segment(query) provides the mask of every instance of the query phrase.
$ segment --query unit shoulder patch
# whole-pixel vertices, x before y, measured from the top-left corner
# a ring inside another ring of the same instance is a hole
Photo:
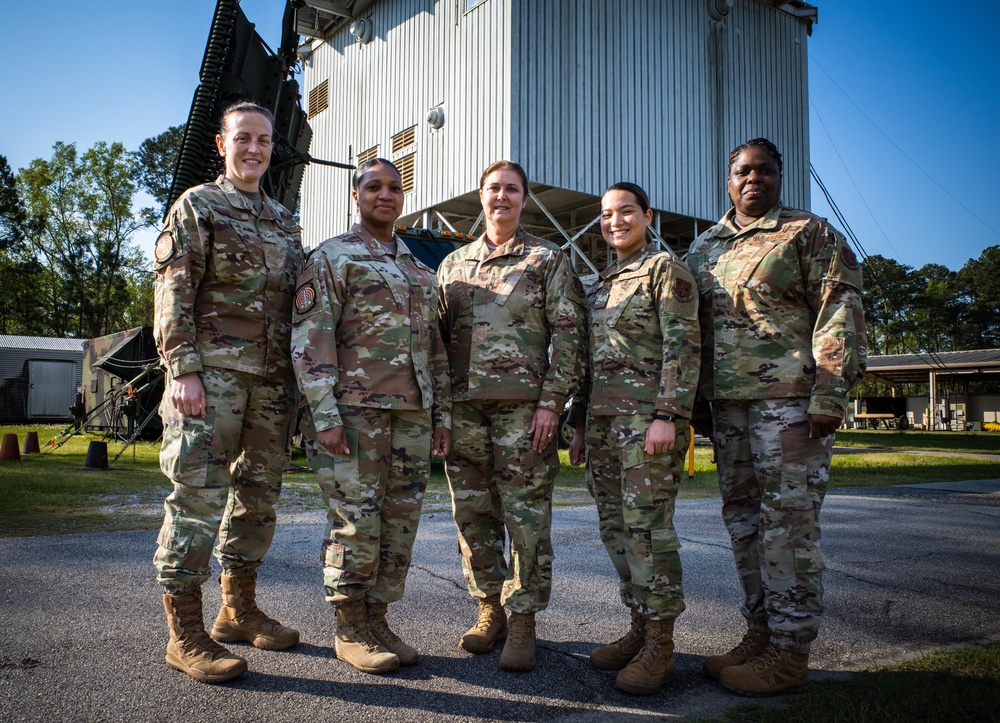
[[[671,290],[672,295],[680,301],[685,302],[691,301],[693,294],[693,286],[689,280],[682,278],[675,278]]]
[[[316,301],[316,292],[312,282],[310,281],[298,287],[294,300],[295,311],[299,314],[303,314],[309,311],[314,305]]]
[[[163,264],[170,260],[175,254],[175,244],[173,235],[171,231],[163,231],[158,237],[155,243],[154,252],[154,258],[157,264]]]

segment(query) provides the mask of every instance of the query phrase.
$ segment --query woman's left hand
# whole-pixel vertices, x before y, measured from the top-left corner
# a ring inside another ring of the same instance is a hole
[[[534,451],[541,453],[550,445],[558,428],[560,415],[556,412],[539,407],[535,409],[531,425],[528,431],[528,435],[534,434],[533,445]]]
[[[809,418],[810,426],[810,438],[815,439],[819,439],[834,434],[840,426],[842,421],[840,417],[818,414],[810,414]]]
[[[644,450],[647,454],[654,455],[663,454],[673,447],[676,439],[676,429],[674,423],[659,419],[655,419],[648,429],[646,434]]]
[[[451,430],[444,427],[438,427],[433,429],[432,438],[432,454],[437,457],[446,458],[450,452],[451,442]]]

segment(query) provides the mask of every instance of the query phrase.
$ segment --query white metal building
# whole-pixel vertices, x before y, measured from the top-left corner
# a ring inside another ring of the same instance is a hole
[[[390,158],[401,168],[407,192],[403,223],[470,232],[480,211],[477,193],[480,171],[502,157],[522,163],[531,179],[534,198],[523,219],[532,232],[565,243],[571,238],[602,267],[607,251],[595,225],[601,192],[613,181],[634,180],[648,190],[661,236],[678,251],[730,207],[724,186],[728,152],[746,139],[765,135],[777,144],[785,161],[783,201],[796,207],[809,208],[807,40],[817,16],[816,7],[797,0],[308,0],[296,17],[297,32],[313,39],[301,48],[305,99],[313,132],[312,157],[355,163],[375,155]],[[307,246],[346,230],[353,221],[349,172],[311,164],[304,174],[301,214]]]

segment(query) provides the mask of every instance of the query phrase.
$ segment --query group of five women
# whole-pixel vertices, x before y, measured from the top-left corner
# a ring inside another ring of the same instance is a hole
[[[506,670],[527,671],[535,665],[535,615],[549,603],[552,570],[551,511],[560,415],[572,400],[572,463],[588,462],[588,485],[599,510],[600,534],[620,581],[620,597],[632,616],[626,635],[591,652],[593,666],[618,671],[617,687],[641,695],[657,691],[673,674],[673,622],[684,608],[678,538],[673,527],[674,504],[696,405],[701,347],[698,282],[684,262],[651,242],[652,211],[645,191],[632,183],[614,183],[601,198],[601,232],[617,257],[586,294],[560,247],[526,232],[519,221],[528,200],[528,179],[519,164],[502,160],[486,168],[479,183],[486,232],[444,259],[435,277],[393,232],[405,199],[400,173],[390,161],[376,158],[359,165],[352,180],[358,220],[349,232],[323,242],[297,267],[298,232],[257,187],[269,159],[271,118],[256,105],[228,110],[218,140],[227,171],[216,183],[190,190],[175,206],[156,253],[158,338],[169,381],[163,411],[170,411],[161,462],[173,484],[156,559],[171,635],[166,662],[206,683],[228,680],[246,670],[246,663],[215,642],[244,640],[260,647],[289,648],[299,636],[255,607],[253,580],[273,532],[273,507],[287,455],[291,368],[303,398],[306,451],[329,508],[323,554],[325,597],[337,610],[336,656],[360,670],[379,674],[419,662],[419,653],[390,629],[386,606],[402,598],[432,455],[444,458],[468,591],[478,604],[478,617],[458,645],[471,653],[486,653],[503,642],[499,665]],[[225,604],[209,636],[201,627],[200,585],[208,576],[208,554],[217,532]],[[256,460],[252,448],[263,421],[274,420],[284,454]],[[221,317],[217,308],[234,284],[260,296]],[[209,378],[216,367],[225,372],[210,390],[190,392],[185,378]],[[277,386],[283,395],[252,414],[257,389]],[[227,349],[224,340],[242,336],[281,346]],[[763,652],[756,645],[753,656],[726,661],[740,666]],[[254,353],[267,363],[248,367]]]

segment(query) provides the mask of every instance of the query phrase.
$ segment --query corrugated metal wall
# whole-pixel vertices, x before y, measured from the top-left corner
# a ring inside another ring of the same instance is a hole
[[[538,1],[530,0],[488,0],[466,13],[464,0],[381,0],[369,9],[375,37],[363,46],[344,29],[316,48],[305,65],[304,92],[329,79],[330,107],[309,120],[314,130],[312,156],[353,163],[357,154],[377,145],[379,155],[392,158],[390,138],[415,125],[415,190],[406,197],[404,215],[436,206],[476,188],[480,171],[498,157],[522,161],[533,181],[597,196],[611,182],[628,178],[646,186],[656,209],[714,221],[729,207],[724,188],[727,151],[755,135],[769,136],[785,155],[785,203],[809,208],[806,27],[794,18],[754,0],[736,0],[734,9],[721,24],[710,20],[705,0]],[[349,172],[312,164],[304,175],[302,210],[305,243],[308,247],[349,227],[352,211]],[[443,106],[447,122],[440,131],[432,131],[424,119],[429,108]]]
[[[655,208],[697,218],[717,219],[729,206],[724,187],[728,151],[751,137],[767,136],[777,144],[786,161],[784,201],[808,209],[808,125],[805,26],[790,16],[752,0],[740,0],[721,24],[710,19],[705,0],[629,0],[587,3],[515,1],[513,43],[514,109],[513,150],[527,162],[532,181],[598,195],[612,182],[628,179],[646,187]]]
[[[406,197],[404,215],[430,207],[476,188],[480,171],[493,160],[510,154],[510,116],[506,99],[510,98],[509,4],[502,0],[490,0],[465,14],[457,0],[401,0],[397,2],[377,2],[370,8],[375,37],[368,45],[361,45],[344,29],[318,48],[305,65],[304,82],[306,93],[324,79],[330,78],[330,108],[309,120],[314,132],[312,156],[325,159],[354,162],[354,155],[377,145],[379,155],[395,160],[390,147],[392,135],[416,125],[415,157],[416,189]],[[302,218],[307,246],[348,229],[350,225],[350,172],[313,165],[306,168],[303,186]],[[425,119],[428,109],[443,105],[446,121],[441,131],[432,131]]]

